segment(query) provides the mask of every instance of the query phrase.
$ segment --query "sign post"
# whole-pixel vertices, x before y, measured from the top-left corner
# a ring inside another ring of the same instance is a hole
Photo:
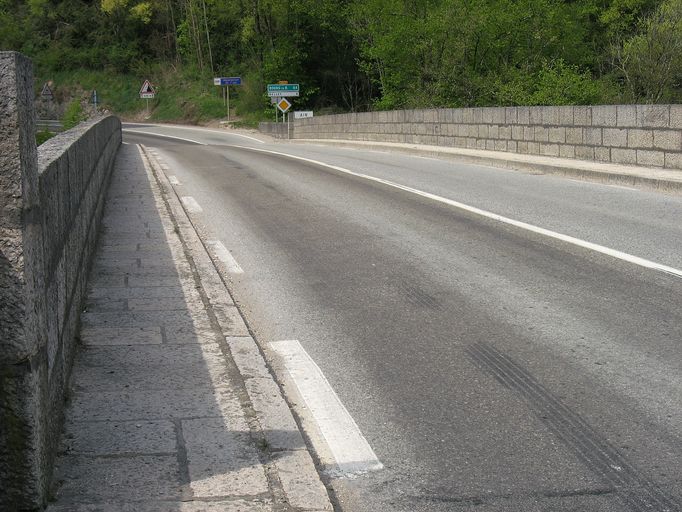
[[[214,85],[223,86],[223,95],[225,102],[227,113],[227,120],[229,123],[230,117],[230,98],[229,85],[241,85],[241,77],[215,77],[214,80]]]
[[[96,90],[93,90],[91,98],[92,103],[94,104],[95,112],[97,112],[98,99],[97,92]]]
[[[284,115],[286,115],[287,129],[287,138],[290,139],[290,117],[288,112],[292,105],[286,98],[280,98],[276,105],[277,105],[277,109],[283,113],[283,123],[284,121]]]
[[[149,81],[150,80],[145,80],[139,92],[140,98],[142,99],[146,99],[146,107],[148,113],[149,111],[149,99],[153,99],[155,96],[155,90]]]

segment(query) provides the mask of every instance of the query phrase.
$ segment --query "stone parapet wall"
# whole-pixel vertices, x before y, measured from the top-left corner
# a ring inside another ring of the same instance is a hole
[[[266,134],[270,135],[276,138],[288,138],[289,133],[287,127],[287,123],[259,122],[259,131]],[[290,126],[290,131],[293,139],[293,122]]]
[[[40,510],[47,500],[51,473],[61,427],[64,403],[88,271],[95,247],[107,184],[121,140],[121,126],[118,118],[106,117],[84,123],[55,137],[36,150],[32,66],[27,58],[15,52],[0,52],[0,335],[0,506],[0,510]]]
[[[292,139],[339,139],[428,145],[499,151],[604,162],[609,163],[682,169],[682,105],[609,105],[604,106],[515,107],[411,110],[343,114],[296,120],[292,125]]]

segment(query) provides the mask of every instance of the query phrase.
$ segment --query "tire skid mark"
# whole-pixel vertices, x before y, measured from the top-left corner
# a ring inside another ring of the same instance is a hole
[[[682,503],[676,498],[667,494],[657,484],[634,468],[622,454],[582,418],[564,404],[523,368],[507,356],[490,345],[483,343],[467,346],[466,351],[481,367],[489,373],[503,386],[522,395],[529,407],[548,428],[553,433],[566,444],[587,467],[604,478],[615,490],[617,494],[629,507],[631,511],[642,512],[646,511],[669,512],[682,510]]]

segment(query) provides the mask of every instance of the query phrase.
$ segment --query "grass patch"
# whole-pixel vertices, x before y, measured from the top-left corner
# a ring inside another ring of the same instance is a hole
[[[100,111],[107,110],[126,120],[137,121],[175,122],[199,124],[226,119],[226,111],[221,88],[213,85],[212,77],[198,76],[195,71],[156,67],[143,74],[119,74],[103,71],[81,70],[46,73],[37,70],[36,89],[48,80],[52,81],[55,101],[66,106],[78,99],[81,104],[89,102],[93,90],[97,90]],[[232,118],[246,127],[256,127],[259,121],[266,117],[267,100],[254,92],[257,88],[253,83],[240,87],[230,87]],[[139,90],[145,79],[149,79],[156,89],[156,97],[149,101],[147,111],[147,100],[139,99]]]

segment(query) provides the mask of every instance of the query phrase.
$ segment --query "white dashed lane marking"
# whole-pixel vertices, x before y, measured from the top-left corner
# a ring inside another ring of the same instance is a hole
[[[213,251],[215,255],[226,267],[230,273],[236,274],[240,274],[244,273],[244,271],[224,245],[219,241],[207,241],[206,243]]]
[[[181,198],[181,199],[185,207],[189,212],[194,213],[199,213],[203,212],[203,210],[193,197],[189,196],[185,196]]]
[[[282,359],[288,372],[295,384],[308,409],[312,415],[336,463],[338,476],[350,476],[382,469],[383,465],[378,459],[356,423],[342,403],[319,368],[297,340],[283,340],[269,343],[270,345]]]

